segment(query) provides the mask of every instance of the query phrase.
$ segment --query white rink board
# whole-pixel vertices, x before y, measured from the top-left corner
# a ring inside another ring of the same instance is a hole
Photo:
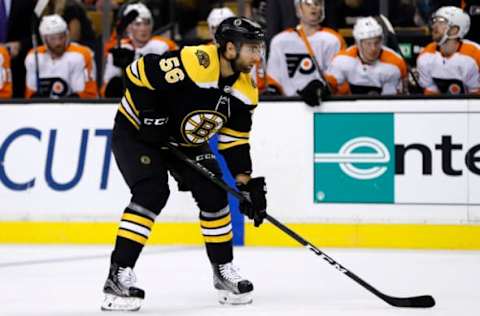
[[[325,102],[320,109],[312,109],[299,102],[263,102],[256,111],[251,139],[255,176],[263,175],[267,178],[269,210],[276,217],[287,222],[394,223],[478,223],[480,219],[480,206],[467,204],[480,204],[480,177],[467,171],[464,160],[466,150],[479,143],[480,137],[480,100],[402,100]],[[112,155],[105,189],[101,188],[107,138],[101,132],[111,129],[117,105],[87,105],[46,105],[1,105],[0,110],[0,148],[6,148],[6,138],[19,131],[37,133],[40,138],[26,134],[15,139],[6,150],[3,165],[6,177],[18,183],[25,183],[35,178],[35,184],[26,190],[14,191],[0,180],[0,220],[61,220],[116,221],[129,199],[129,193],[118,171]],[[465,173],[460,177],[450,178],[438,175],[441,168],[437,162],[441,155],[439,151],[433,150],[433,175],[428,177],[419,175],[420,161],[412,154],[407,156],[406,171],[407,176],[397,180],[407,189],[395,193],[397,201],[425,198],[426,203],[440,197],[439,203],[449,203],[445,205],[417,204],[413,205],[395,204],[314,204],[313,199],[313,117],[314,111],[332,113],[376,112],[395,112],[396,142],[408,143],[423,142],[433,148],[445,133],[453,135],[453,143],[463,143],[464,149],[452,153],[452,165]],[[189,194],[175,192],[176,184],[171,180],[172,196],[158,221],[197,221],[197,213],[195,205]],[[52,140],[52,130],[57,132],[51,171],[54,182],[67,183],[73,179],[78,162],[82,132],[88,131],[84,170],[81,178],[70,190],[56,191],[47,180],[46,171],[49,144]],[[423,124],[426,117],[430,123],[421,130],[408,128],[402,125]],[[430,188],[426,195],[421,197],[415,196],[420,183],[423,189]],[[466,114],[470,111],[479,113]]]

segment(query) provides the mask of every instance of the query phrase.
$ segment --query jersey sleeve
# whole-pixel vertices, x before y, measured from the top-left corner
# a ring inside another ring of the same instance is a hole
[[[285,84],[288,79],[288,70],[286,62],[285,57],[282,53],[282,50],[279,46],[279,42],[274,38],[272,41],[270,49],[270,53],[267,64],[267,73],[270,77],[285,95],[295,95],[297,91],[293,91],[289,84]]]
[[[340,55],[337,55],[332,61],[327,69],[324,74],[325,78],[334,91],[337,91],[338,89],[346,80],[347,79],[343,67],[346,61],[344,57]]]
[[[164,90],[179,87],[183,84],[186,77],[185,70],[182,64],[178,51],[170,51],[162,55],[152,54],[148,54],[136,60],[127,67],[126,71],[128,82],[137,87],[153,91]]]
[[[224,157],[233,176],[240,174],[251,174],[252,170],[252,166],[249,141],[252,122],[253,109],[251,110],[246,109],[230,119],[226,125],[219,131],[218,144],[218,148],[220,152]]]
[[[11,76],[10,61],[10,57],[7,50],[0,46],[0,98],[12,98],[12,87]]]
[[[26,74],[26,82],[25,97],[27,98],[31,98],[33,94],[37,91],[37,86],[35,70],[35,64],[34,53],[31,51],[27,56],[25,60]]]
[[[439,93],[439,90],[435,83],[434,83],[431,72],[431,67],[428,62],[428,56],[424,54],[422,54],[418,57],[417,62],[417,69],[419,76],[419,84],[424,90],[425,94],[435,93]]]
[[[252,164],[250,154],[250,148],[249,141],[252,124],[252,118],[254,111],[258,104],[258,90],[250,76],[246,74],[241,74],[239,79],[232,87],[232,95],[238,99],[241,103],[241,107],[233,113],[227,122],[219,132],[218,149],[223,155],[232,174],[235,176],[239,174],[251,174],[252,170]]]

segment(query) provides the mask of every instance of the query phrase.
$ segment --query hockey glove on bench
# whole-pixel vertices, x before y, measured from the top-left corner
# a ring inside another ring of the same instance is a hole
[[[246,200],[240,202],[239,208],[241,213],[245,215],[250,219],[254,219],[254,226],[257,227],[261,225],[263,221],[267,214],[266,211],[267,202],[266,201],[266,186],[264,177],[258,177],[256,178],[251,178],[247,184],[237,184],[238,189],[246,199]]]
[[[329,93],[328,88],[321,81],[317,80],[313,80],[307,84],[302,90],[298,90],[297,92],[305,103],[310,106],[319,106],[321,101],[323,97],[327,96]]]

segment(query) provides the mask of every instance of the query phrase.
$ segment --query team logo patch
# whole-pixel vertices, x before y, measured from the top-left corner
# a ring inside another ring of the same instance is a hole
[[[195,53],[196,56],[198,60],[199,64],[205,68],[208,68],[210,64],[210,60],[209,56],[205,51],[201,50],[197,50]]]
[[[450,94],[454,95],[458,95],[462,93],[462,88],[457,84],[451,84],[448,89]]]
[[[307,75],[313,73],[315,70],[314,64],[311,58],[308,54],[285,54],[288,69],[288,73],[290,78],[294,77],[295,74],[298,70],[302,74]]]
[[[208,111],[203,110],[199,111],[195,111],[188,114],[184,119],[181,126],[181,132],[183,137],[186,142],[192,145],[199,145],[206,142],[215,134],[220,130],[227,120],[227,119],[222,113],[214,111]]]

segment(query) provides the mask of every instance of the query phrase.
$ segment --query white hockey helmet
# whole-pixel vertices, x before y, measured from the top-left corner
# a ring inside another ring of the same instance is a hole
[[[152,21],[152,14],[150,10],[142,3],[133,3],[135,4],[131,4],[127,5],[127,6],[123,12],[123,16],[125,16],[130,12],[134,10],[138,11],[138,16],[135,21],[142,21],[143,19],[147,19],[151,21]]]
[[[443,45],[448,39],[463,38],[468,32],[470,28],[471,21],[470,20],[470,16],[466,13],[460,8],[453,6],[445,6],[438,9],[432,16],[432,23],[437,18],[445,19],[448,25],[448,28],[439,43],[439,45]],[[448,35],[448,31],[454,26],[458,27],[459,31],[456,35],[450,36]]]
[[[357,19],[353,29],[353,36],[356,42],[360,42],[361,40],[384,36],[383,29],[379,23],[372,17],[365,17]]]
[[[223,7],[221,8],[216,8],[212,9],[207,18],[207,21],[209,29],[213,34],[215,32],[214,31],[220,24],[222,22],[227,18],[235,16],[231,9],[227,7]]]
[[[39,26],[39,31],[41,36],[43,37],[47,35],[57,34],[62,33],[66,33],[68,28],[66,23],[64,19],[59,15],[57,14],[53,14],[55,15],[48,15],[43,17]]]

